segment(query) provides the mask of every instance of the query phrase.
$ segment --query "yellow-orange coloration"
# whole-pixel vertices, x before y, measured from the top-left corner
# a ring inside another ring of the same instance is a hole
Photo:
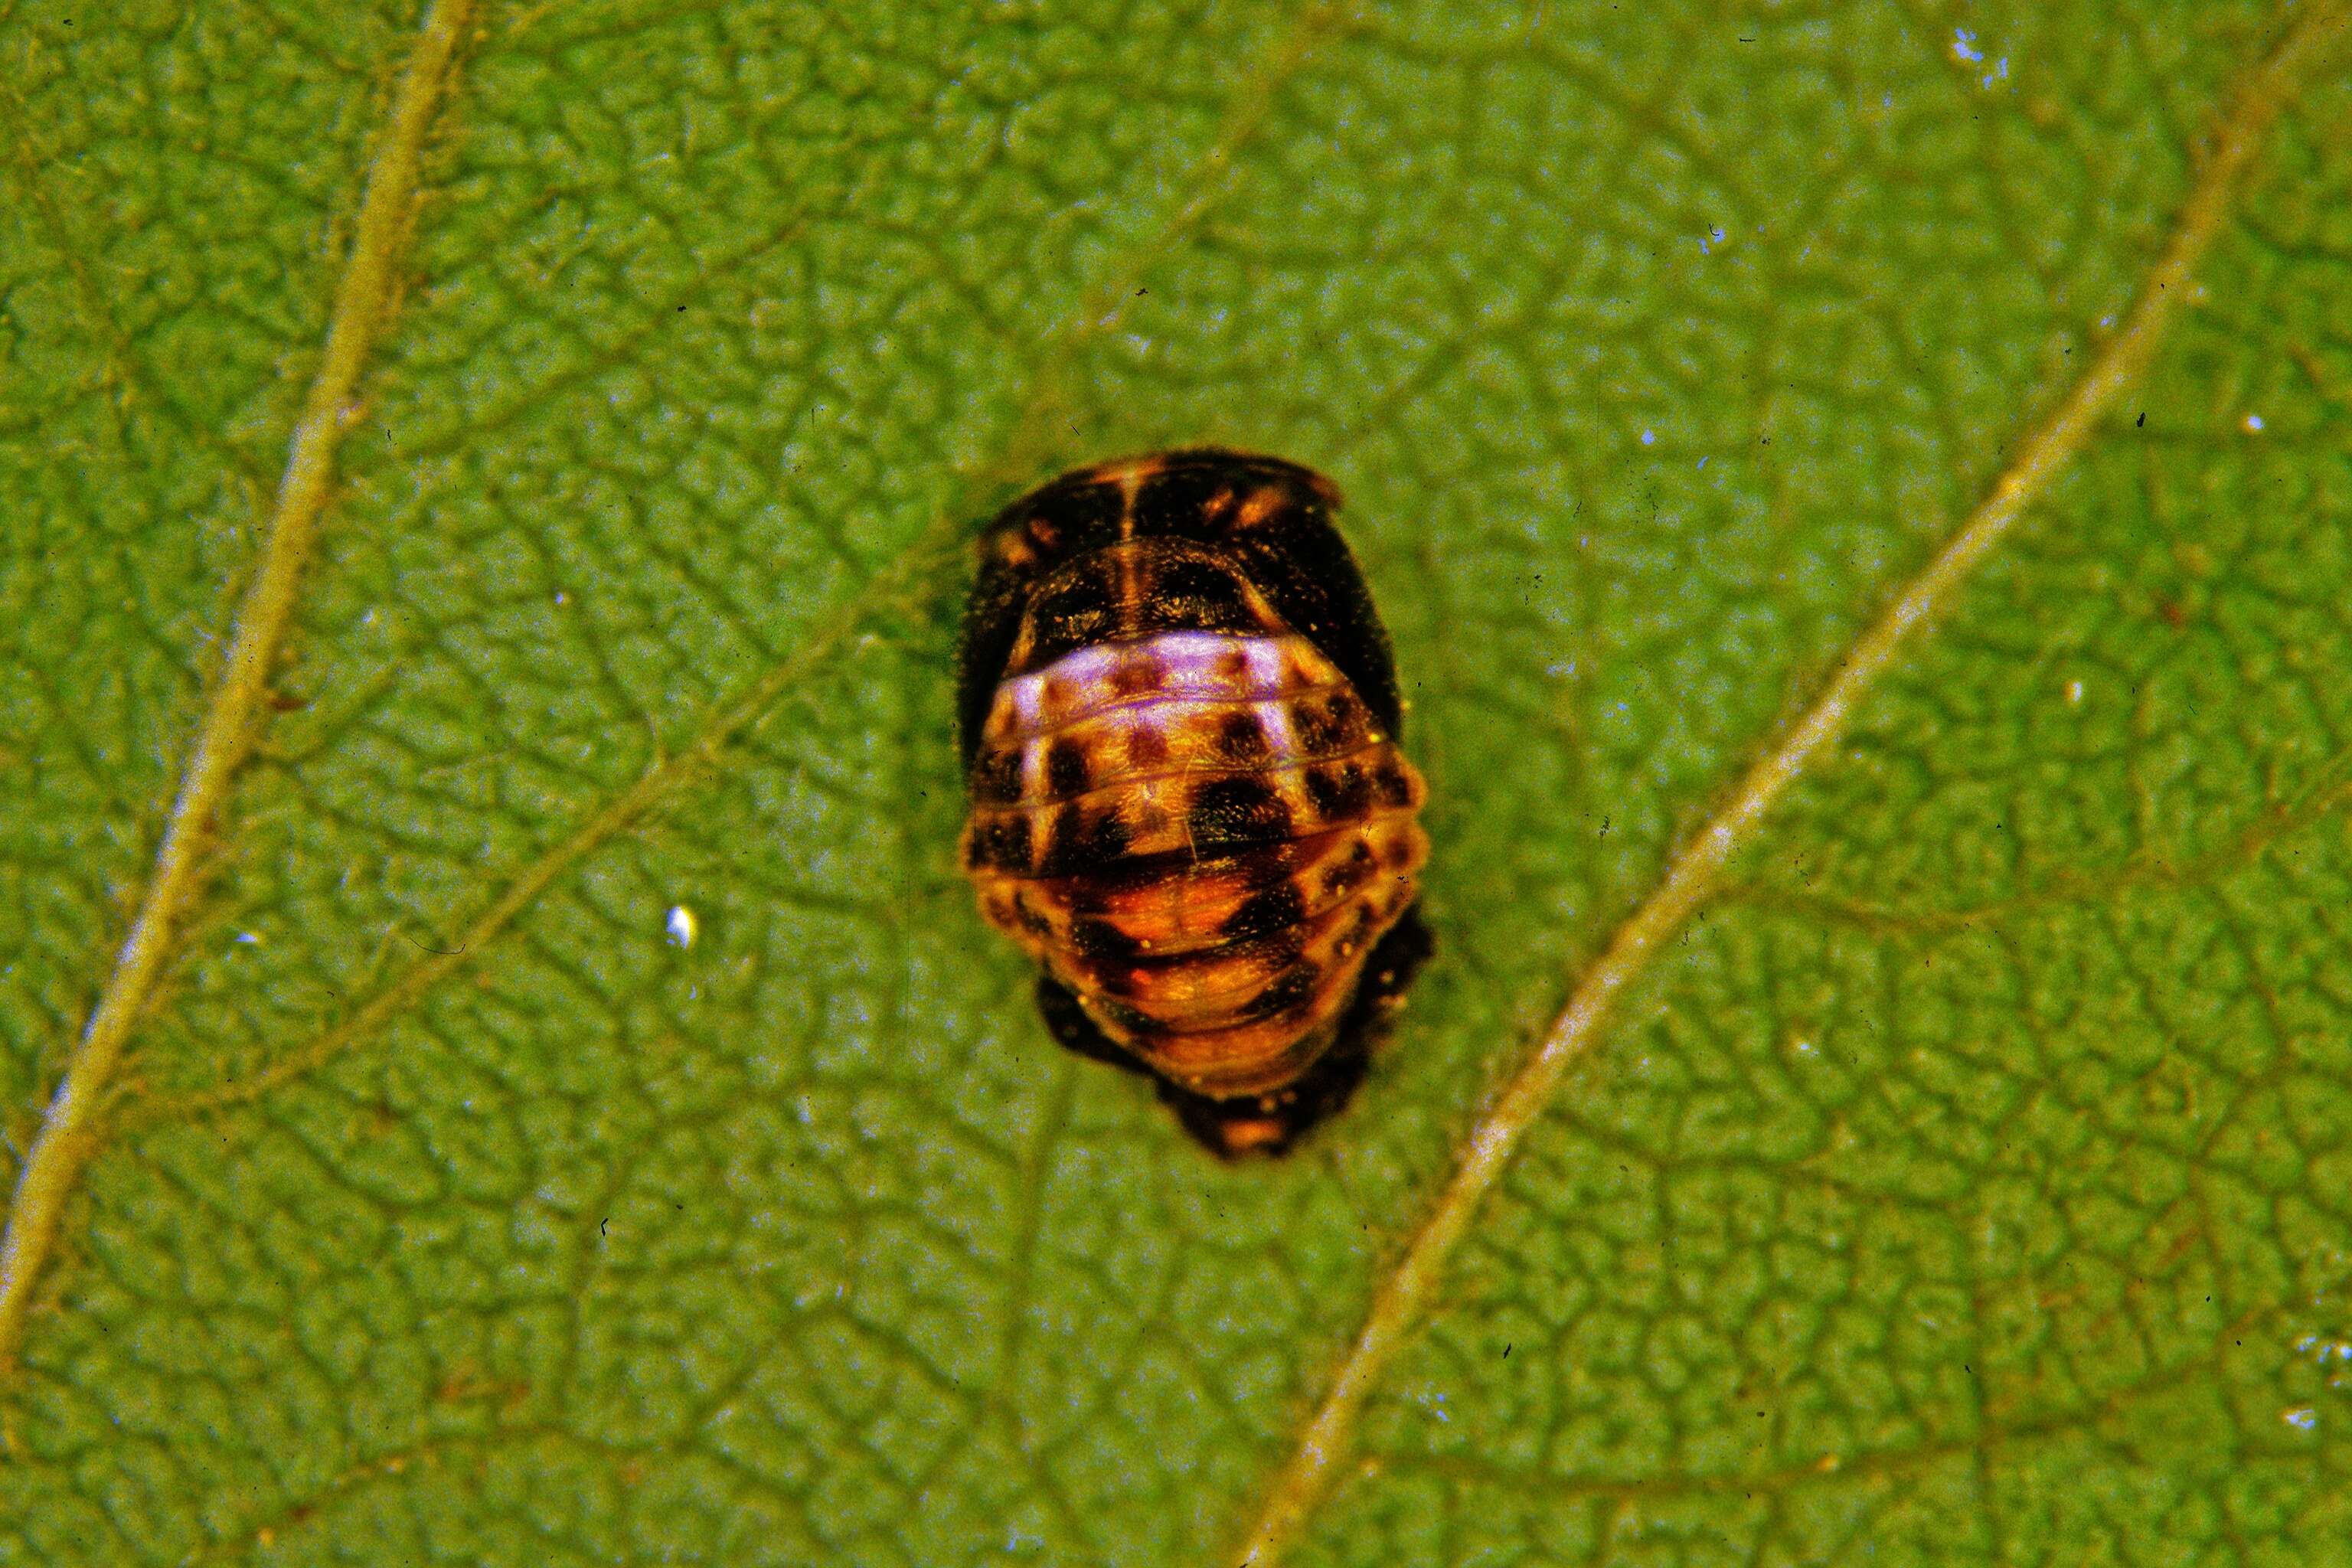
[[[1371,946],[1412,901],[1428,846],[1415,817],[1425,786],[1327,659],[1302,638],[1173,634],[1124,645],[1122,658],[1088,660],[1077,672],[1045,671],[1033,704],[1018,681],[1000,687],[972,775],[1018,785],[1001,802],[976,799],[963,847],[988,919],[1042,961],[1110,1038],[1167,1078],[1198,1093],[1227,1098],[1280,1087],[1327,1047]],[[1055,846],[1117,839],[1119,876],[1108,865],[1055,859]],[[1056,763],[1084,787],[1056,790]],[[1252,903],[1280,914],[1252,929]],[[1013,842],[1023,850],[1007,864],[992,850]]]
[[[1367,1023],[1393,1003],[1427,939],[1402,940],[1429,845],[1416,819],[1426,788],[1396,743],[1397,695],[1385,642],[1350,557],[1328,521],[1339,497],[1328,482],[1293,465],[1227,452],[1189,452],[1078,470],[1009,507],[984,538],[965,645],[964,750],[971,807],[961,850],[986,918],[1043,963],[1048,1023],[1071,1048],[1150,1071],[1196,1134],[1223,1152],[1279,1147],[1344,1100],[1360,1071]]]

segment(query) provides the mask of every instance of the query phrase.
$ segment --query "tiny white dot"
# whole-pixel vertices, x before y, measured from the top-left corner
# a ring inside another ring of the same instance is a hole
[[[2264,421],[2259,415],[2249,413],[2242,418],[2242,427],[2249,433],[2261,432],[2264,427]]]
[[[1654,445],[1655,440],[1654,431],[1645,428],[1641,432],[1640,440],[1644,447]]]
[[[2316,1423],[2316,1413],[2314,1408],[2307,1406],[2289,1408],[2282,1413],[2282,1419],[2287,1424],[2302,1430],[2310,1430]]]
[[[2080,679],[2069,681],[2066,690],[2066,700],[2071,704],[2080,704],[2084,695],[2084,684]]]
[[[684,905],[677,905],[668,910],[666,925],[668,940],[675,945],[682,949],[689,947],[695,940],[698,931],[698,921],[692,910]]]

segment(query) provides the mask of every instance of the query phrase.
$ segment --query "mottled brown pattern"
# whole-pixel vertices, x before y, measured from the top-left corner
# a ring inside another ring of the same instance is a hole
[[[1038,959],[1083,1018],[1055,1020],[1066,1044],[1103,1055],[1074,1037],[1088,1028],[1172,1088],[1189,1127],[1223,1152],[1278,1147],[1344,1098],[1354,1078],[1307,1097],[1302,1083],[1353,1015],[1368,957],[1412,907],[1428,844],[1416,818],[1425,787],[1395,742],[1393,679],[1377,622],[1326,515],[1338,498],[1326,482],[1273,460],[1198,452],[1080,472],[1010,508],[986,538],[967,650],[999,666],[969,669],[965,739],[971,810],[961,851],[988,920]],[[1298,562],[1265,552],[1295,529]],[[1370,705],[1348,671],[1377,678]],[[1381,977],[1391,997],[1410,968]]]

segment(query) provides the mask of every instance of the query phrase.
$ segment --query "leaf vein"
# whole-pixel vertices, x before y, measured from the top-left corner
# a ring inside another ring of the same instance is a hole
[[[2098,873],[2063,873],[2011,896],[1962,906],[1924,909],[1865,904],[1759,880],[1726,885],[1713,900],[1717,906],[1738,905],[1796,915],[1825,924],[1837,924],[1883,936],[1921,940],[2054,911],[2111,904],[2140,892],[2210,889],[2234,872],[2254,865],[2352,804],[2352,752],[2329,761],[2322,783],[2294,801],[2271,807],[2228,840],[2203,853],[2174,859],[2141,853]]]
[[[0,132],[14,153],[10,163],[15,183],[37,227],[61,258],[77,304],[105,356],[107,374],[127,393],[141,390],[179,431],[217,456],[257,510],[265,484],[247,454],[195,416],[161,381],[114,313],[54,194],[40,174],[53,160],[35,143],[24,100],[13,85],[0,79]],[[125,416],[123,395],[107,399],[115,444],[127,459],[134,445]]]
[[[205,709],[137,912],[21,1169],[0,1238],[0,1378],[12,1372],[36,1286],[56,1242],[63,1210],[100,1143],[96,1123],[131,1030],[170,957],[177,918],[199,878],[204,845],[247,755],[320,518],[330,501],[346,412],[397,285],[397,267],[406,249],[422,151],[454,67],[470,0],[438,0],[420,26],[365,184],[352,244],[336,289],[324,351],[289,445],[288,460],[254,574],[238,608],[229,646]]]
[[[1544,1039],[1468,1132],[1454,1173],[1389,1272],[1376,1285],[1364,1324],[1276,1473],[1233,1561],[1252,1568],[1269,1568],[1284,1556],[1336,1484],[1367,1398],[1404,1347],[1477,1209],[1571,1065],[1591,1049],[1617,999],[1717,891],[1722,871],[1755,837],[1773,806],[1843,731],[1877,677],[1934,621],[2095,432],[2112,403],[2144,373],[2200,262],[2226,219],[2239,183],[2272,123],[2342,19],[2332,6],[2309,12],[2273,52],[2247,74],[2179,210],[2171,235],[2123,326],[2041,425],[2030,432],[1969,517],[1844,654],[1820,693],[1736,784],[1705,826],[1673,857],[1663,877],[1585,972]]]
[[[839,649],[879,606],[933,592],[963,532],[960,509],[950,507],[803,644],[735,700],[718,709],[679,753],[656,761],[639,778],[522,871],[440,952],[413,965],[341,1021],[256,1074],[229,1086],[152,1101],[121,1117],[121,1129],[135,1130],[247,1103],[309,1073],[374,1033],[474,958],[582,857],[623,831],[679,787],[720,767],[734,738],[762,721],[780,698]],[[998,461],[971,478],[977,484],[996,469],[1013,471],[1033,465],[1051,418],[1055,357],[1092,333],[1113,330],[1139,273],[1201,220],[1225,186],[1213,178],[1184,197],[1148,240],[1125,256],[1104,285],[1087,293],[1045,348],[1031,397]],[[1237,90],[1219,132],[1195,165],[1195,173],[1223,169],[1260,125],[1276,88],[1301,68],[1324,33],[1351,16],[1341,7],[1318,3],[1307,7],[1263,69],[1251,74]]]

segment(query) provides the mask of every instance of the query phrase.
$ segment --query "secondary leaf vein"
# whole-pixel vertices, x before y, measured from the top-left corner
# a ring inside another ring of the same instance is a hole
[[[803,644],[738,698],[717,710],[681,752],[660,761],[520,872],[448,945],[407,969],[339,1023],[249,1078],[222,1088],[152,1101],[121,1119],[125,1128],[144,1127],[250,1101],[310,1073],[411,1007],[445,978],[473,961],[570,867],[640,818],[668,795],[721,766],[734,738],[761,720],[779,699],[839,649],[879,605],[901,602],[936,584],[961,537],[961,508],[950,508],[927,531],[879,572]],[[1054,426],[1054,375],[1074,344],[1114,327],[1140,272],[1200,222],[1228,185],[1219,175],[1263,122],[1276,89],[1299,70],[1327,33],[1355,19],[1344,5],[1315,4],[1306,9],[1266,62],[1237,89],[1216,136],[1194,165],[1187,194],[1145,242],[1123,258],[1102,286],[1088,291],[1043,353],[1031,395],[1000,458],[971,478],[976,483],[1024,475],[1035,467]]]

